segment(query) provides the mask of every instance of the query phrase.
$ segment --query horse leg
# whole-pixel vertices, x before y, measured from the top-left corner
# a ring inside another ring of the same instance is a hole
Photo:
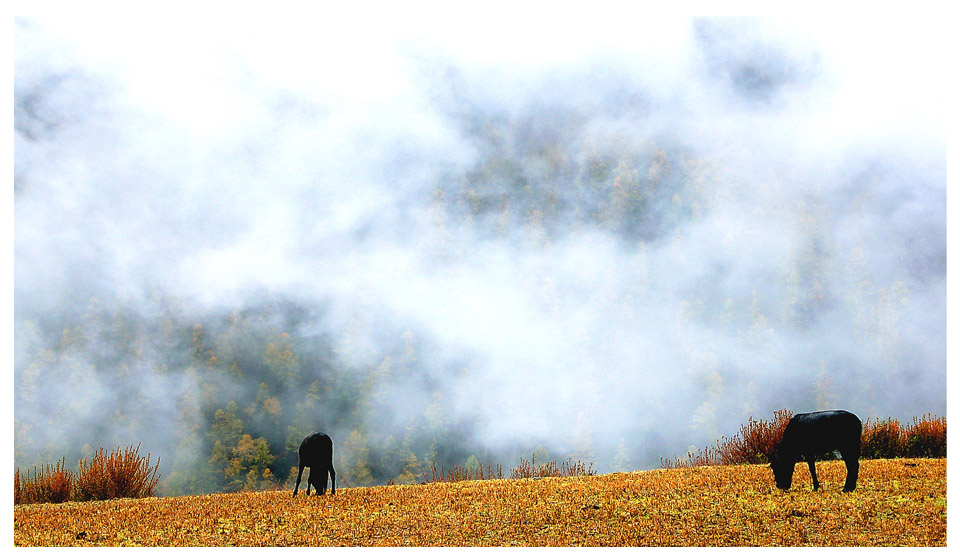
[[[855,490],[858,476],[859,466],[858,457],[849,458],[845,457],[844,458],[846,464],[847,472],[846,480],[843,491],[846,492],[851,492]]]
[[[323,495],[326,493],[328,480],[327,482],[328,467],[324,465],[320,467],[322,475],[320,475],[322,478],[321,482],[321,486],[317,488],[318,495]]]
[[[294,498],[297,494],[298,489],[301,482],[302,474],[305,467],[301,464],[299,468],[295,489],[293,494]],[[309,494],[309,479],[308,484],[307,491]]]
[[[819,484],[816,471],[815,464],[815,460],[807,460],[808,463],[813,483],[814,491],[817,491],[819,488]]]
[[[336,481],[335,483],[336,474],[332,462],[328,467],[331,481],[331,495],[336,494]]]

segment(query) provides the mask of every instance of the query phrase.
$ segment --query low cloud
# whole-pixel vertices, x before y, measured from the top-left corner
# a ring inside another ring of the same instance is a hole
[[[62,20],[17,20],[15,44],[15,356],[16,422],[69,432],[103,424],[104,403],[128,399],[139,430],[155,430],[145,419],[189,423],[178,403],[198,390],[185,375],[154,372],[150,354],[115,387],[37,364],[64,334],[49,325],[69,324],[92,297],[154,325],[158,300],[175,300],[183,317],[199,319],[280,299],[317,312],[293,334],[331,338],[343,363],[361,372],[405,344],[417,346],[418,383],[404,386],[382,379],[374,414],[402,433],[407,419],[440,400],[445,414],[472,428],[462,437],[488,448],[543,445],[560,455],[572,453],[575,439],[588,433],[601,461],[627,439],[638,467],[732,433],[749,417],[770,417],[776,409],[848,408],[867,418],[946,413],[946,240],[944,130],[931,115],[944,106],[927,92],[941,83],[931,62],[919,67],[889,44],[876,53],[862,44],[841,42],[836,29],[751,20],[672,20],[637,42],[584,32],[570,45],[559,34],[485,50],[455,36],[357,33],[346,48],[295,25],[258,28],[258,34],[185,23],[173,45],[140,27],[75,26]],[[944,60],[935,38],[900,46],[928,60]],[[163,347],[146,332],[144,346],[158,353],[186,351]],[[156,448],[172,454],[178,443],[156,437]],[[864,36],[871,46],[883,45],[883,32]],[[504,196],[530,203],[498,207]]]

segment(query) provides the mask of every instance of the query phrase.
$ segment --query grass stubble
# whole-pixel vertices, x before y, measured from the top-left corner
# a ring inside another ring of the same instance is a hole
[[[798,463],[791,491],[777,490],[766,465],[712,466],[587,476],[486,480],[340,489],[336,495],[292,497],[289,491],[244,492],[228,494],[22,505],[14,507],[14,545],[22,546],[686,546],[946,546],[946,459],[883,459],[862,461],[857,491],[840,493],[846,471],[842,461],[818,462],[821,491],[813,492],[807,466]]]

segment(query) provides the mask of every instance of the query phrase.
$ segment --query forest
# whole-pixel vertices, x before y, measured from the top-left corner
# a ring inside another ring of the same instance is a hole
[[[100,446],[144,442],[144,448],[174,440],[173,454],[161,456],[161,493],[180,494],[273,487],[286,481],[296,466],[296,450],[304,435],[321,430],[336,435],[337,468],[344,484],[355,486],[419,480],[433,465],[472,466],[506,463],[535,454],[544,462],[552,455],[539,443],[505,454],[467,445],[465,436],[477,428],[467,420],[451,418],[444,410],[444,395],[433,387],[420,361],[429,344],[410,329],[380,343],[387,351],[365,357],[366,367],[350,367],[341,355],[361,356],[365,349],[351,346],[350,332],[335,336],[313,330],[323,322],[324,308],[266,294],[259,305],[207,316],[190,316],[174,297],[156,295],[149,310],[128,308],[120,301],[89,300],[55,317],[40,317],[18,326],[20,339],[54,341],[50,347],[40,348],[16,374],[16,407],[38,410],[45,434],[56,433],[57,407],[92,406],[102,411],[83,443],[37,439],[35,425],[18,417],[16,424],[16,464],[56,462],[62,454],[75,461]],[[511,123],[497,128],[493,119],[476,128],[491,155],[463,176],[442,177],[431,200],[439,244],[452,214],[483,224],[481,235],[496,238],[523,232],[523,243],[547,245],[554,236],[574,233],[567,228],[600,228],[640,251],[644,241],[670,234],[662,229],[663,215],[646,212],[642,208],[669,205],[671,222],[704,210],[702,164],[659,149],[630,152],[625,146],[590,149],[581,155],[563,152],[561,139],[527,139],[522,149],[509,150],[500,139],[525,127]],[[422,409],[404,418],[387,418],[390,409],[379,406],[399,386],[418,388],[423,395]],[[43,395],[47,377],[55,377],[66,398],[74,392],[69,387],[99,387],[102,392],[91,400],[50,403]],[[587,432],[568,450],[573,458],[596,460]],[[178,388],[177,402],[155,402],[151,390],[158,387],[167,395],[171,386]],[[608,467],[628,468],[625,446],[605,461]],[[549,291],[550,279],[543,278],[542,304],[562,313]],[[455,258],[457,247],[441,247],[427,257]],[[466,364],[451,364],[447,375],[456,377]]]
[[[524,457],[585,460],[607,471],[648,465],[680,449],[628,447],[624,440],[601,456],[592,447],[589,426],[571,439],[569,448],[551,451],[535,440],[505,450],[469,444],[479,425],[445,411],[445,396],[422,362],[432,343],[411,329],[382,335],[375,353],[353,341],[349,331],[338,335],[315,330],[324,323],[324,307],[265,293],[258,305],[205,316],[190,315],[173,296],[154,295],[149,310],[126,308],[122,302],[91,299],[55,317],[41,317],[18,325],[20,339],[54,341],[51,346],[38,349],[16,375],[16,407],[38,410],[43,434],[56,434],[57,407],[93,407],[101,411],[83,441],[36,438],[36,425],[20,416],[15,424],[17,465],[59,461],[61,455],[77,460],[100,445],[115,446],[144,442],[144,448],[163,447],[161,493],[186,494],[275,487],[286,483],[296,466],[296,450],[303,436],[319,430],[336,435],[337,469],[347,486],[416,482],[435,465],[475,467],[497,463],[512,465]],[[456,259],[459,247],[445,245],[444,231],[454,218],[472,222],[480,237],[522,236],[516,242],[546,249],[554,238],[594,229],[616,237],[626,250],[642,254],[645,244],[676,235],[682,225],[711,210],[715,198],[732,195],[722,190],[703,161],[689,158],[683,151],[652,145],[635,149],[615,138],[585,146],[575,154],[564,149],[570,140],[558,137],[565,129],[527,139],[529,116],[517,123],[488,118],[472,129],[488,156],[468,173],[440,178],[431,199],[437,245],[423,257]],[[699,299],[683,300],[675,312],[687,320],[732,325],[749,344],[769,344],[775,329],[801,330],[831,305],[823,287],[829,256],[816,226],[820,219],[806,204],[791,210],[808,225],[808,248],[780,278],[781,300],[777,315],[767,318],[754,297],[713,307]],[[864,280],[863,293],[846,294],[863,308],[859,336],[879,350],[896,337],[896,319],[910,293],[903,282],[876,287]],[[421,399],[416,410],[398,418],[386,403],[399,387],[416,388]],[[48,376],[53,376],[67,399],[78,388],[98,387],[101,393],[89,399],[52,403],[43,396]],[[539,285],[540,305],[554,314],[566,312],[551,287],[557,280],[546,275],[529,279]],[[701,397],[707,406],[720,381],[705,357],[690,364],[691,368],[706,368]],[[828,404],[831,379],[821,374],[814,389]],[[471,364],[452,362],[443,373],[455,379]],[[176,402],[156,402],[153,391],[177,395]],[[609,303],[624,312],[623,303]],[[353,365],[361,355],[363,366]]]
[[[439,56],[414,58],[415,87],[354,106],[224,67],[234,95],[255,107],[207,130],[196,123],[216,106],[197,93],[198,112],[181,121],[153,112],[102,68],[69,65],[30,50],[32,26],[22,25],[15,92],[14,464],[22,469],[64,461],[68,468],[103,448],[135,446],[159,460],[161,496],[290,487],[300,440],[318,430],[333,436],[338,480],[345,487],[418,482],[434,468],[512,467],[522,460],[582,462],[600,473],[650,468],[713,443],[747,421],[786,408],[796,411],[840,407],[874,418],[945,414],[945,190],[939,168],[894,143],[802,146],[780,116],[809,117],[790,100],[816,95],[817,58],[761,44],[768,57],[732,47],[723,25],[699,22],[694,39],[710,68],[683,77],[683,91],[700,87],[705,97],[668,96],[631,61],[602,59],[555,69],[548,80],[486,71]]]

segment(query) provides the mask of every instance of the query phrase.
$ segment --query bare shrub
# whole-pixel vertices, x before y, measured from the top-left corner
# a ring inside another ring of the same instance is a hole
[[[666,468],[689,467],[742,464],[759,464],[767,462],[782,438],[783,433],[793,414],[790,410],[782,409],[775,412],[773,420],[768,421],[748,419],[747,424],[741,427],[738,434],[730,438],[722,437],[716,445],[705,449],[698,454],[688,452],[687,458],[671,460],[661,459],[661,467]]]
[[[866,459],[903,457],[906,449],[906,442],[905,433],[896,419],[888,418],[887,420],[867,421],[864,426],[861,438],[861,456]]]
[[[442,464],[438,467],[434,460],[431,465],[431,472],[428,476],[425,472],[422,476],[425,482],[454,482],[466,480],[483,480],[502,479],[502,469],[499,464],[494,468],[488,465],[485,472],[483,465],[476,467],[465,467],[455,466],[449,473]]]
[[[535,455],[532,455],[531,460],[521,458],[518,465],[510,470],[510,479],[579,476],[589,476],[598,474],[593,468],[593,464],[585,465],[580,461],[567,461],[558,465],[556,461],[539,464],[536,463]],[[504,479],[502,468],[499,464],[494,467],[480,465],[472,468],[456,466],[448,472],[442,465],[438,467],[434,460],[431,467],[431,473],[422,475],[425,482],[453,482],[467,480],[483,480]]]
[[[55,465],[47,465],[42,468],[38,467],[23,474],[16,468],[14,479],[14,504],[42,503],[60,503],[70,500],[72,494],[73,476],[71,472],[64,468],[64,458]]]
[[[123,451],[119,447],[108,455],[102,447],[96,452],[92,461],[82,460],[75,481],[75,500],[103,500],[117,498],[137,498],[153,496],[155,488],[160,479],[157,473],[159,466],[159,459],[153,469],[150,468],[150,454],[145,458],[139,456],[139,444],[135,447],[131,446]]]
[[[947,442],[946,429],[946,418],[938,417],[927,414],[920,418],[914,417],[912,424],[905,429],[906,446],[905,453],[907,457],[924,457],[937,458],[946,457],[946,446]]]
[[[896,419],[878,420],[867,420],[863,425],[861,440],[861,458],[868,459],[908,457],[922,457],[937,458],[946,456],[946,418],[926,414],[920,418],[914,417],[912,424],[904,427]],[[757,464],[767,462],[782,438],[784,431],[792,416],[789,410],[777,410],[772,421],[759,421],[749,418],[746,425],[742,426],[738,434],[732,438],[722,437],[715,446],[710,447],[697,454],[690,452],[686,458],[661,459],[661,468],[694,467],[751,463]]]
[[[558,466],[556,461],[552,461],[538,465],[536,464],[535,455],[531,455],[531,462],[521,458],[517,467],[511,469],[511,478],[515,479],[526,478],[539,478],[573,476],[584,476],[595,475],[596,473],[593,469],[593,464],[585,465],[580,461],[567,461]]]

